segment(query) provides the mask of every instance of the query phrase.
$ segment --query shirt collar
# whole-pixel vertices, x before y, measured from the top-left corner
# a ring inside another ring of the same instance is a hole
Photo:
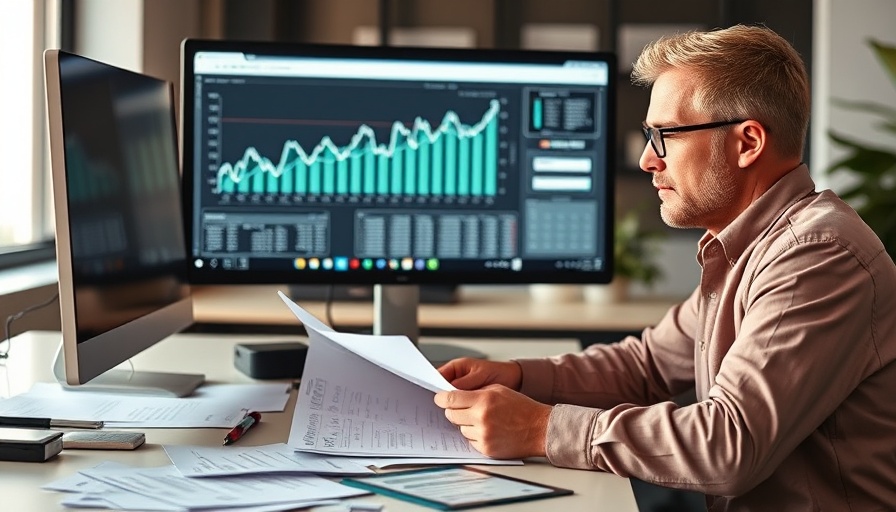
[[[701,250],[715,238],[721,245],[729,264],[733,265],[749,246],[757,239],[761,237],[784,211],[801,199],[815,191],[815,184],[805,163],[801,165],[786,174],[749,206],[714,238],[708,231],[701,239],[699,245]]]

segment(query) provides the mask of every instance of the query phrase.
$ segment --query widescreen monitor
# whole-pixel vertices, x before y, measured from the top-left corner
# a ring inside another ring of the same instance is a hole
[[[381,285],[568,283],[607,283],[612,277],[612,249],[616,62],[612,53],[373,47],[186,40],[182,48],[182,155],[190,278],[192,283],[364,284]],[[395,310],[376,319],[383,324],[399,313]]]
[[[186,273],[186,259],[172,83],[58,50],[45,51],[47,98],[62,333],[62,344],[56,367],[57,378],[66,386],[143,394],[185,395],[202,382],[202,376],[113,370],[119,364],[192,323],[192,303]]]

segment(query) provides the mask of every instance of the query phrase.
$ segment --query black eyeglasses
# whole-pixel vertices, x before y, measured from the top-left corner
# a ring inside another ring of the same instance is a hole
[[[658,158],[663,158],[666,156],[666,152],[663,134],[695,131],[715,128],[723,126],[741,123],[746,119],[740,119],[738,120],[720,121],[693,125],[658,128],[651,127],[642,122],[643,132],[646,138],[650,143]]]

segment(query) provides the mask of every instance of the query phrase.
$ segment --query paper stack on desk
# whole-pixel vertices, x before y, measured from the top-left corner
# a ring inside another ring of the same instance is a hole
[[[299,451],[357,457],[379,457],[374,465],[383,466],[382,457],[401,458],[401,463],[435,463],[520,464],[520,461],[500,461],[486,457],[475,450],[457,427],[446,419],[443,410],[433,403],[434,392],[455,389],[426,359],[407,337],[362,335],[336,332],[290,300],[282,293],[278,292],[281,298],[304,325],[309,336],[309,346],[289,437],[287,444]]]
[[[367,494],[367,492],[353,488],[314,475],[277,475],[265,474],[210,478],[189,478],[184,476],[173,466],[144,468],[127,466],[113,462],[106,462],[95,467],[82,470],[78,474],[44,485],[44,489],[67,493],[62,502],[63,506],[73,508],[107,508],[119,510],[130,510],[183,512],[193,510],[227,510],[233,512],[269,512],[336,503],[336,500]]]
[[[180,398],[123,395],[89,391],[69,391],[54,383],[36,383],[29,391],[0,401],[0,415],[14,417],[39,417],[62,418],[70,420],[103,420],[107,426],[122,428],[230,428],[238,422],[246,410],[265,411],[284,411],[291,388],[289,383],[211,384],[202,385],[191,396]]]

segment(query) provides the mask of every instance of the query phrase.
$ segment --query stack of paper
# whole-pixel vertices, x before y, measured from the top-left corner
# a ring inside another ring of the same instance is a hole
[[[173,466],[138,468],[107,462],[83,471],[74,476],[48,484],[43,488],[69,493],[62,503],[66,507],[87,508],[109,508],[121,510],[169,511],[210,510],[227,510],[231,512],[264,512],[300,508],[333,503],[337,500],[369,493],[316,476],[308,475],[273,475],[269,474],[208,478],[187,478]]]
[[[373,336],[336,332],[278,291],[281,298],[304,325],[309,335],[309,348],[287,445],[300,451],[342,456],[363,457],[378,457],[369,461],[371,465],[385,466],[389,463],[435,463],[520,464],[520,461],[500,461],[488,458],[475,450],[456,426],[447,421],[443,410],[433,403],[434,392],[455,390],[405,336]]]

